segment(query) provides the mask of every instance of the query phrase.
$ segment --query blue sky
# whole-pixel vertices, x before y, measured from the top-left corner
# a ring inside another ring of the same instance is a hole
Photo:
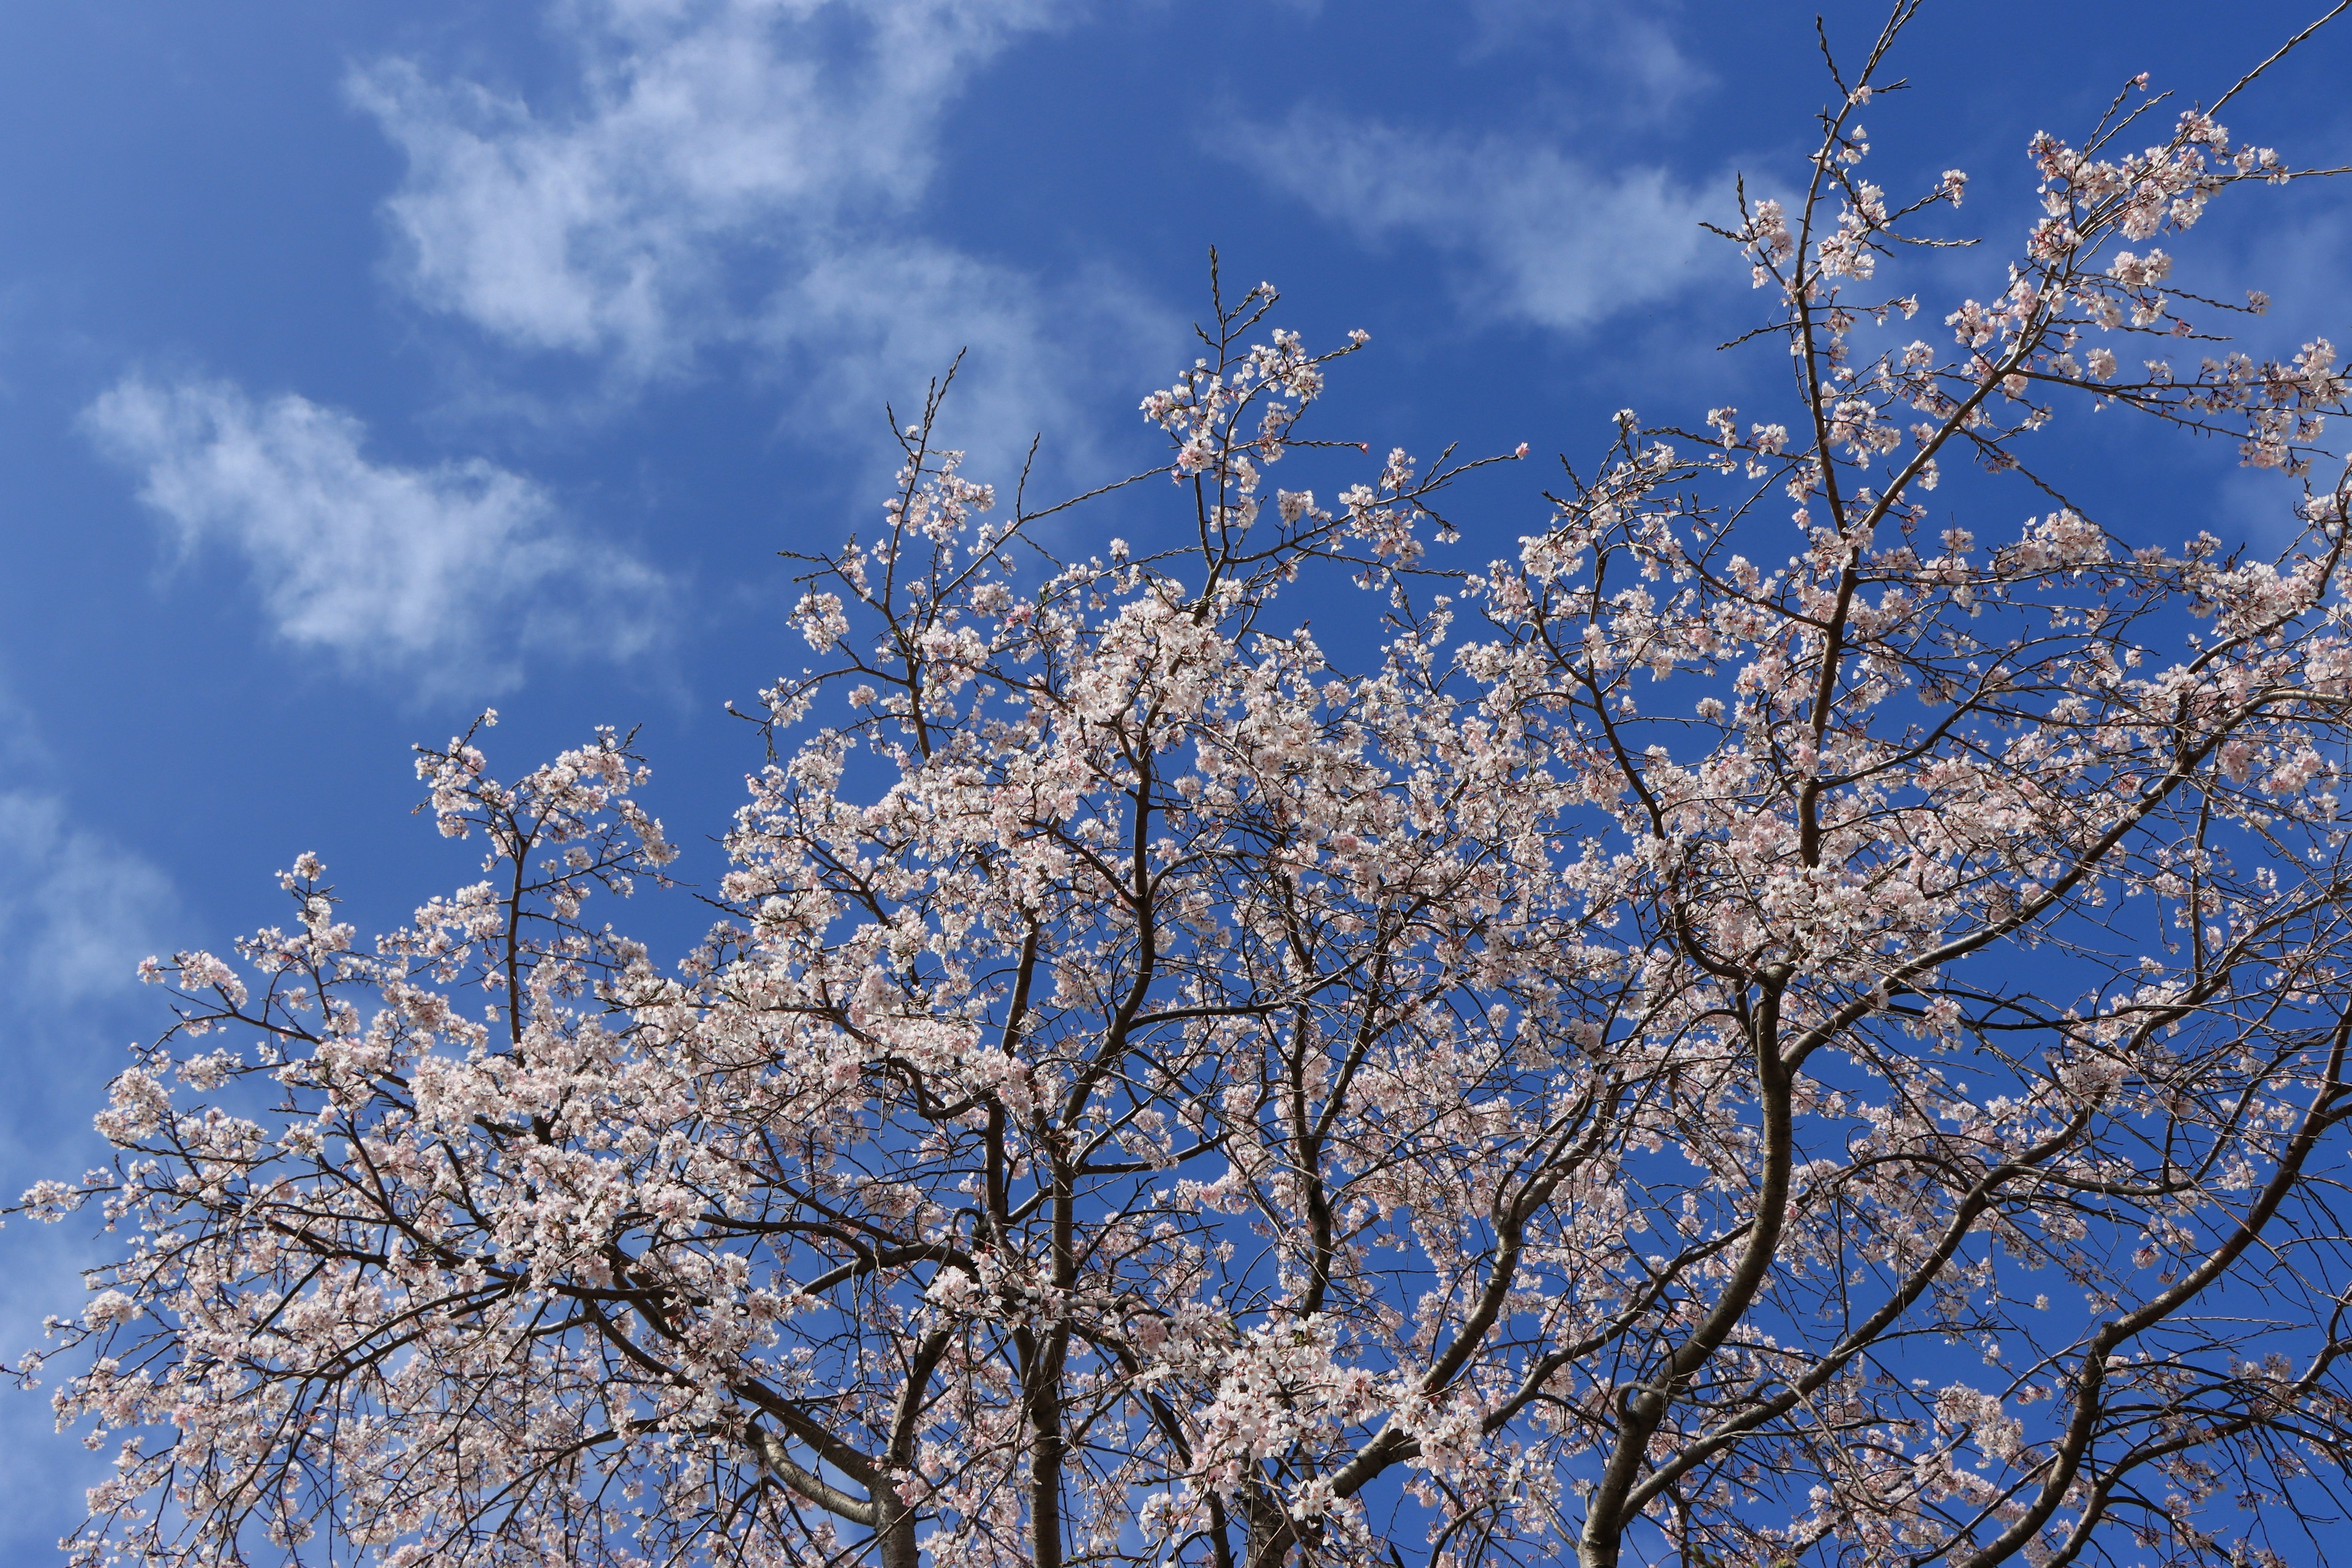
[[[1714,353],[1757,309],[1735,258],[1696,224],[1726,217],[1731,178],[1786,190],[1825,91],[1806,8],[1700,0],[569,0],[551,5],[116,0],[0,12],[0,513],[11,546],[0,611],[0,1188],[92,1163],[88,1119],[127,1041],[156,1032],[161,999],[128,983],[134,960],[277,918],[273,871],[307,848],[323,855],[366,930],[466,877],[467,859],[412,819],[407,750],[498,704],[497,758],[513,771],[596,723],[643,724],[657,811],[689,845],[722,829],[758,747],[720,709],[799,662],[782,549],[823,547],[874,516],[891,459],[881,412],[969,349],[950,430],[997,479],[1039,428],[1044,487],[1081,487],[1154,460],[1135,401],[1184,361],[1213,242],[1233,280],[1281,285],[1280,320],[1322,345],[1360,324],[1374,341],[1336,384],[1325,433],[1386,446],[1597,453],[1620,405],[1672,424],[1759,394],[1770,361]],[[1872,109],[1882,182],[1899,194],[1955,165],[1974,175],[1960,232],[2015,235],[2029,206],[2028,134],[2080,132],[2129,74],[2209,99],[2320,6],[1979,2],[1932,5],[1896,58],[1919,89]],[[2216,289],[2266,287],[2279,300],[2252,347],[2352,336],[2347,308],[2352,186],[2319,184],[2240,200],[2183,247]],[[2262,534],[2284,515],[2285,491],[2250,481],[2226,448],[2164,443],[2111,418],[2056,459],[2126,529]],[[48,1433],[43,1401],[0,1402],[0,1561],[37,1563],[72,1520],[92,1457]],[[2348,22],[2233,108],[2231,128],[2306,165],[2352,162]],[[6,1232],[0,1337],[12,1349],[78,1301],[79,1234]],[[1461,565],[1475,566],[1543,521],[1538,474],[1504,468],[1463,494]],[[1906,274],[1934,312],[1999,287],[1999,250],[1939,253]],[[1065,543],[1150,535],[1161,500],[1139,490],[1068,522]],[[1830,35],[1858,55],[1881,11],[1832,5]],[[694,911],[646,910],[645,930],[683,933]]]

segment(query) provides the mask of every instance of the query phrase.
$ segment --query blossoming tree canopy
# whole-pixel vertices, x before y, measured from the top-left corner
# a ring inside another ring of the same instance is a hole
[[[509,780],[469,731],[418,762],[441,832],[483,846],[482,876],[362,943],[310,856],[282,873],[294,921],[151,966],[179,1010],[99,1117],[115,1167],[26,1194],[20,1213],[103,1212],[109,1258],[47,1352],[59,1423],[119,1455],[71,1548],[79,1563],[1208,1564],[1492,1563],[2054,1563],[2126,1546],[2145,1563],[2282,1561],[2343,1477],[2348,1256],[2330,1208],[2352,1102],[2352,871],[2336,793],[2347,761],[2346,486],[2315,466],[2346,392],[2332,349],[2188,360],[2164,239],[2286,163],[2131,87],[2085,142],[2032,142],[2043,211],[1995,295],[1927,311],[1874,278],[1965,191],[1957,171],[1906,205],[1861,175],[1888,32],[1830,109],[1801,187],[1726,216],[1797,374],[1785,408],[1619,430],[1512,556],[1462,573],[1423,546],[1465,464],[1393,455],[1326,499],[1269,485],[1274,467],[1348,461],[1302,426],[1337,359],[1274,327],[1266,286],[1217,307],[1197,363],[1145,401],[1184,545],[1057,562],[1034,512],[967,479],[920,420],[881,530],[814,561],[794,618],[820,664],[761,693],[772,756],[731,828],[719,924],[680,961],[616,934],[602,910],[674,861],[631,742],[612,731]],[[2246,462],[2303,478],[2299,536],[2271,559],[2200,534],[2157,548],[2032,489],[2032,440],[2070,399],[2236,436]],[[1303,630],[1286,585],[1336,571],[1370,590],[1331,652]],[[1974,477],[1975,529],[1933,521],[1939,465]]]

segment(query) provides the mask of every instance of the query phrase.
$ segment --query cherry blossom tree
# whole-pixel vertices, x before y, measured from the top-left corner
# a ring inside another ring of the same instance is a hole
[[[1629,411],[1511,554],[1472,571],[1445,563],[1450,486],[1496,458],[1345,469],[1353,450],[1302,426],[1338,359],[1273,326],[1270,287],[1217,303],[1198,360],[1141,406],[1171,451],[1127,497],[1181,501],[1182,545],[1052,556],[1070,531],[964,477],[927,403],[879,531],[813,560],[793,618],[818,663],[766,689],[752,717],[770,749],[731,830],[709,939],[676,961],[604,924],[606,905],[676,867],[631,740],[609,731],[516,779],[492,771],[481,723],[417,763],[440,831],[482,846],[481,876],[362,943],[311,856],[281,873],[290,923],[157,963],[179,1021],[117,1079],[100,1123],[117,1164],[26,1194],[19,1213],[103,1213],[110,1258],[46,1352],[59,1422],[119,1456],[71,1549],[84,1564],[1276,1564],[2261,1563],[2310,1559],[2352,1442],[2352,1249],[2336,1210],[2352,1100],[2352,853],[2338,811],[2352,694],[2343,583],[2347,492],[2317,444],[2346,388],[2326,342],[2275,362],[2202,347],[2234,306],[2182,289],[2161,245],[2236,186],[2296,177],[2280,157],[2131,84],[2085,140],[2032,139],[2042,214],[1991,296],[1927,311],[1876,280],[1964,196],[1958,171],[1905,205],[1864,179],[1865,130],[1905,6],[1826,110],[1801,187],[1725,216],[1793,374],[1779,406],[1649,427]],[[2244,461],[2301,480],[2291,543],[2270,555],[2100,523],[2034,467],[2035,445],[2098,407],[2238,440]],[[1343,476],[1326,498],[1270,484],[1277,461]],[[1303,628],[1294,582],[1314,586],[1328,648]]]

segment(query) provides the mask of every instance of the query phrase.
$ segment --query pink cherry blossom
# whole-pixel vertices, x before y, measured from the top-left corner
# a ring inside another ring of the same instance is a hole
[[[1786,405],[1651,427],[1631,408],[1496,558],[1467,570],[1442,552],[1466,477],[1527,454],[1432,460],[1316,435],[1309,420],[1341,358],[1276,325],[1270,285],[1214,300],[1197,358],[1139,402],[1156,453],[1121,489],[1129,514],[1168,508],[1175,545],[1048,556],[1031,504],[965,477],[928,399],[877,530],[811,558],[790,618],[821,665],[772,679],[749,713],[770,750],[730,828],[708,938],[664,957],[608,924],[619,898],[669,890],[677,859],[633,739],[611,731],[511,777],[476,728],[417,754],[425,808],[480,865],[394,931],[362,939],[312,854],[278,874],[287,923],[144,964],[178,1021],[116,1078],[98,1121],[116,1166],[28,1191],[14,1213],[106,1226],[89,1298],[17,1372],[54,1380],[58,1422],[117,1457],[72,1547],[77,1563],[789,1564],[1055,1568],[1066,1563],[1915,1563],[2276,1561],[2226,1492],[2300,1507],[2352,1439],[2343,1230],[2327,1211],[2352,1104],[2352,849],[2341,815],[2352,658],[2343,611],[2347,483],[2317,471],[2347,386],[2333,347],[2126,372],[2118,341],[2172,332],[2173,235],[2240,184],[2294,175],[2197,110],[2161,122],[2132,96],[2083,144],[2032,139],[2041,210],[1992,298],[1952,302],[1950,342],[1899,342],[1916,295],[1856,296],[1962,195],[1958,170],[1907,205],[1859,175],[1891,29],[1825,118],[1799,195],[1748,200],[1725,225],[1799,374]],[[2200,533],[2159,548],[2028,483],[2062,407],[2136,409],[2304,481],[2296,538],[2265,558]]]

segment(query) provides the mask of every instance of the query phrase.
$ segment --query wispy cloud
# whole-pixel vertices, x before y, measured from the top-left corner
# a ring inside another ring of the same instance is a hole
[[[1628,164],[1597,166],[1553,147],[1495,135],[1476,140],[1413,131],[1316,110],[1301,110],[1284,122],[1240,139],[1260,176],[1369,244],[1418,240],[1453,259],[1465,308],[1476,315],[1570,331],[1672,294],[1694,279],[1706,237],[1700,219],[1723,216],[1728,195],[1687,184],[1660,167]]]
[[[1008,484],[1034,435],[1046,436],[1045,467],[1057,483],[1092,460],[1093,416],[1106,383],[1124,393],[1163,373],[1166,354],[1188,346],[1179,318],[1108,272],[1066,279],[1050,297],[1031,279],[919,237],[895,243],[875,241],[814,260],[751,327],[761,344],[822,373],[794,379],[795,418],[879,432],[884,403],[894,399],[903,419],[929,380],[965,351],[942,428],[946,440],[973,453],[972,476]]]
[[[174,525],[186,547],[218,542],[241,552],[277,632],[298,647],[325,653],[350,668],[417,679],[429,689],[470,694],[512,685],[530,652],[625,658],[644,651],[658,637],[667,581],[630,553],[569,527],[547,492],[530,479],[478,458],[418,468],[374,461],[364,453],[366,427],[353,416],[291,395],[257,404],[229,383],[192,381],[163,385],[132,374],[85,410],[82,425],[104,452],[141,472],[140,498]]]
[[[185,912],[178,889],[163,868],[73,806],[30,710],[0,690],[0,1027],[10,1045],[0,1056],[0,1201],[9,1200],[37,1175],[74,1175],[98,1152],[88,1118],[101,1101],[100,1085],[125,1063],[120,1048],[131,1033],[152,1034],[162,1011],[135,974],[139,959],[168,946]],[[50,1307],[79,1294],[68,1273],[14,1258],[0,1295],[0,1356],[12,1354],[32,1339],[4,1331],[24,1327],[22,1286],[51,1289]]]
[[[1612,85],[1605,112],[1622,120],[1644,120],[1664,112],[1711,80],[1711,75],[1682,49],[1669,21],[1678,8],[1669,0],[1467,0],[1474,30],[1470,54],[1475,58],[1523,48],[1551,35],[1563,35],[1586,62],[1606,62],[1606,79]]]
[[[59,796],[37,790],[0,790],[0,952],[13,1009],[37,1013],[62,1013],[100,997],[130,993],[136,961],[155,947],[159,927],[177,905],[172,884],[159,868],[131,850],[70,821]]]
[[[541,104],[432,75],[411,60],[384,61],[353,74],[348,90],[407,157],[406,175],[383,209],[395,241],[394,276],[416,301],[515,348],[581,355],[605,368],[608,396],[686,370],[714,345],[734,345],[784,390],[795,425],[835,430],[877,424],[886,399],[908,405],[959,350],[969,349],[950,434],[994,473],[1013,460],[1034,430],[1072,431],[1096,382],[1137,379],[1154,342],[1179,343],[1181,324],[1105,271],[1045,280],[927,232],[921,212],[960,95],[983,64],[1017,41],[1076,16],[1088,0],[586,0],[555,8],[550,21],[580,63],[577,78]]]
[[[355,74],[349,91],[408,157],[407,177],[385,207],[403,251],[398,272],[419,300],[523,347],[611,354],[625,367],[646,372],[673,364],[700,343],[772,317],[793,279],[852,246],[874,223],[901,215],[921,195],[931,175],[942,121],[967,75],[1016,36],[1051,24],[1061,7],[1048,0],[726,0],[703,5],[597,0],[559,10],[554,20],[582,60],[575,106],[551,112],[467,83],[436,83],[411,61],[387,61]]]

